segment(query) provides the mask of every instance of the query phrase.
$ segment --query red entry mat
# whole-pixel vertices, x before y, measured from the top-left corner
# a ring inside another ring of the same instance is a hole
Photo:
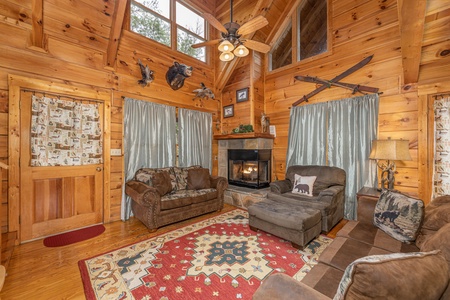
[[[105,231],[105,227],[101,224],[90,227],[84,228],[77,230],[64,233],[49,237],[45,238],[43,242],[46,247],[58,247],[67,245],[75,243],[89,239],[97,236],[101,234]]]

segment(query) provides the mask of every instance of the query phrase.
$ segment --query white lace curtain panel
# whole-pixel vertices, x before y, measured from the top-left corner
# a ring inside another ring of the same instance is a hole
[[[31,166],[71,166],[95,164],[102,164],[102,134],[98,104],[82,103],[78,101],[72,101],[57,99],[59,98],[40,97],[32,95],[31,143]]]
[[[434,164],[433,187],[433,197],[436,197],[450,194],[450,97],[439,99],[434,100],[434,123],[435,127],[434,146]]]

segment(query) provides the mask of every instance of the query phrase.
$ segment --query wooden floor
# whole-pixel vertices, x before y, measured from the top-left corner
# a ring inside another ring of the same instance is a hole
[[[182,222],[164,227],[153,233],[149,233],[145,226],[139,221],[133,218],[126,222],[121,221],[105,224],[106,230],[101,236],[82,242],[62,247],[48,248],[44,246],[42,240],[35,241],[14,247],[11,259],[7,268],[7,275],[4,286],[0,294],[0,299],[4,300],[15,299],[85,299],[81,278],[78,266],[78,261],[128,245],[175,229],[179,227],[220,214],[212,213]],[[340,222],[327,236],[334,237],[336,233],[346,222]],[[226,205],[220,213],[231,211],[234,206]]]

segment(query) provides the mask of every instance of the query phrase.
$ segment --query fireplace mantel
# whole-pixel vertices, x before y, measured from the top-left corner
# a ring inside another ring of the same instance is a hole
[[[268,133],[260,133],[252,132],[250,133],[238,133],[234,134],[218,135],[214,135],[214,139],[219,140],[239,139],[246,139],[265,138],[272,139],[276,138],[272,135]]]

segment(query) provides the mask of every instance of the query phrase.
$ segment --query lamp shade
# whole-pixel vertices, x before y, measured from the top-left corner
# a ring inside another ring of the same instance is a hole
[[[235,56],[240,57],[244,57],[248,55],[249,54],[249,50],[243,45],[242,44],[237,47],[236,48],[233,52]]]
[[[369,156],[370,159],[389,160],[412,160],[410,155],[409,148],[409,140],[398,140],[389,139],[385,140],[372,140],[372,147],[371,152]]]
[[[224,52],[229,52],[233,51],[234,47],[234,46],[230,41],[226,40],[224,40],[224,41],[220,43],[218,47],[219,51]]]
[[[222,61],[226,61],[224,62],[230,61],[234,58],[234,54],[231,52],[224,52],[220,55],[219,59]]]

